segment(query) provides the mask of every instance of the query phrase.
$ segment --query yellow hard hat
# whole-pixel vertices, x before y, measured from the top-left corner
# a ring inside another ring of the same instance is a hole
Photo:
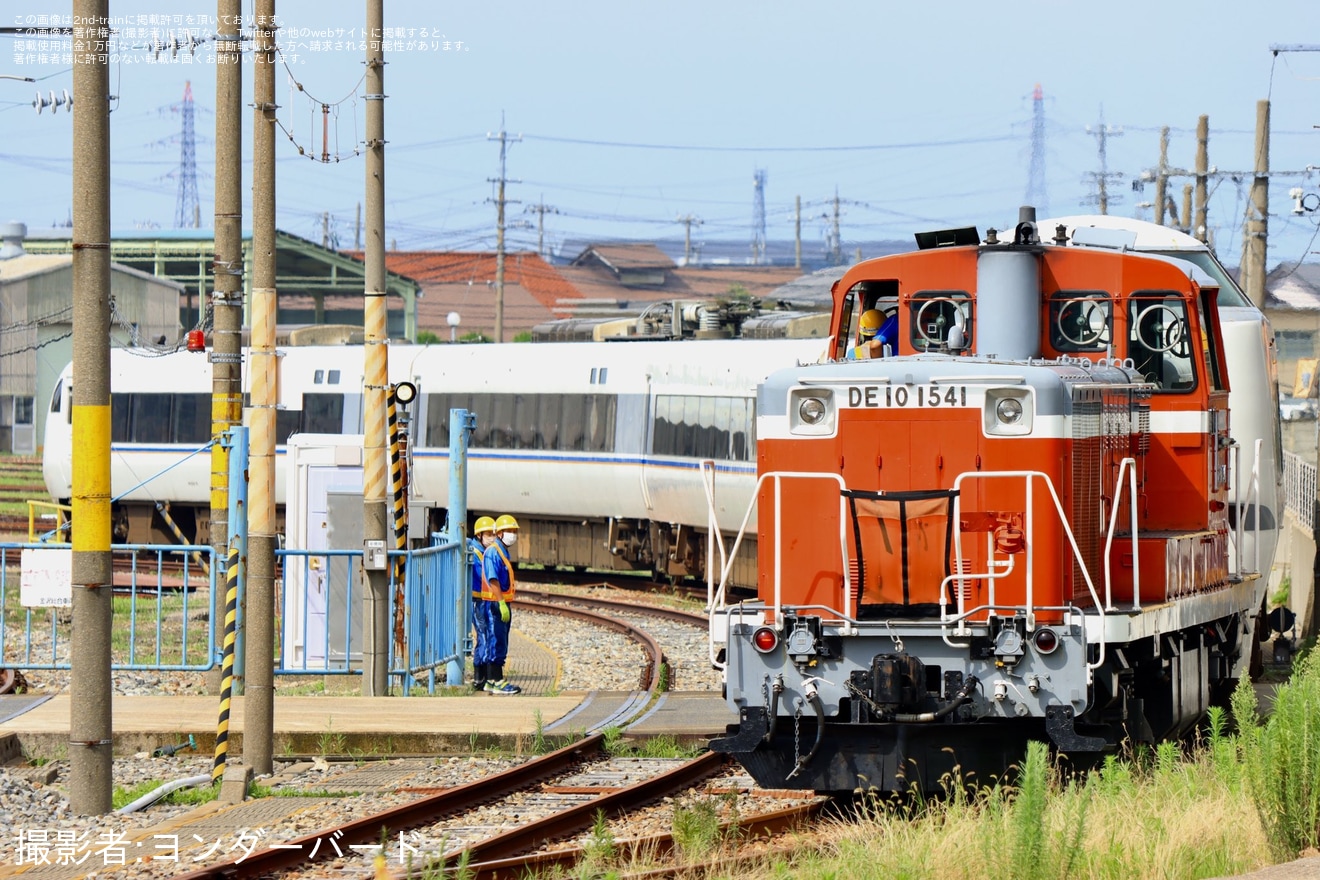
[[[879,310],[871,309],[864,311],[860,317],[860,332],[862,336],[873,336],[878,333],[884,321],[884,316]]]
[[[507,513],[498,517],[494,522],[494,527],[495,531],[500,532],[508,530],[518,530],[519,526],[515,518]]]
[[[495,531],[495,520],[488,516],[482,516],[475,521],[473,532],[474,535],[479,535],[483,533]]]

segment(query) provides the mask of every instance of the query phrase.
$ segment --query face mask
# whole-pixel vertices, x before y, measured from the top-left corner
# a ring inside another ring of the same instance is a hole
[[[517,542],[518,534],[514,532],[505,532],[500,537],[505,545],[511,547]]]

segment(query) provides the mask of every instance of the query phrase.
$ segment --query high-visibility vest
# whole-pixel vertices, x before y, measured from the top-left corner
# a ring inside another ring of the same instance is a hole
[[[479,574],[482,586],[480,590],[473,590],[471,594],[473,599],[493,600],[497,598],[496,590],[492,588],[486,577],[483,552],[479,546],[470,541],[467,548],[472,559],[472,564]]]
[[[487,548],[487,552],[494,550],[503,562],[508,575],[508,587],[501,595],[498,581],[489,583],[488,587],[492,595],[489,597],[496,600],[513,601],[516,595],[516,581],[513,567],[508,557],[502,542],[498,538]]]

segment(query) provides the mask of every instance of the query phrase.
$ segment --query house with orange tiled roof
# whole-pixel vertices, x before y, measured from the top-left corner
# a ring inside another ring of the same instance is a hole
[[[690,299],[726,299],[739,294],[763,299],[776,289],[801,275],[800,270],[785,266],[725,265],[679,266],[656,245],[649,243],[590,244],[567,266],[559,266],[559,272],[590,302],[612,302],[620,308],[636,312],[654,302]]]
[[[447,317],[454,312],[460,321],[452,334],[460,338],[471,333],[479,333],[493,339],[495,326],[497,254],[483,252],[390,251],[385,254],[386,269],[417,281],[422,286],[417,302],[417,327],[419,332],[428,331],[448,340],[452,331]],[[537,254],[529,252],[514,252],[505,255],[504,300],[504,340],[510,341],[539,323],[568,316],[572,310],[572,303],[583,295]]]

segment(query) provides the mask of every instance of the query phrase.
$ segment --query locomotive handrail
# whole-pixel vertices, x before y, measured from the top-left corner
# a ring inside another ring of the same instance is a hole
[[[1133,599],[1134,609],[1141,609],[1137,500],[1135,459],[1128,457],[1121,460],[1117,478],[1114,499],[1107,531],[1104,555],[1106,610],[1117,611],[1112,600],[1111,550],[1122,493],[1124,470],[1128,472],[1130,485],[1131,523],[1131,538],[1133,558]]]
[[[776,471],[759,475],[752,492],[752,496],[732,547],[721,569],[718,588],[714,584],[714,565],[707,565],[708,603],[711,615],[723,608],[727,582],[755,505],[757,496],[766,480],[773,480],[775,495],[774,539],[775,543],[774,574],[774,601],[772,606],[775,628],[782,627],[782,506],[781,501],[782,481],[786,478],[819,479],[832,480],[844,491],[847,487],[841,475],[790,471]],[[849,568],[846,534],[847,517],[844,496],[840,495],[839,506],[839,540],[845,578]],[[707,494],[709,528],[714,531],[718,528],[712,489]],[[844,619],[851,622],[854,618],[850,590],[844,589]],[[714,663],[715,647],[712,633],[710,648]],[[704,477],[708,462],[703,460],[700,465]],[[703,486],[709,481],[703,478]],[[845,631],[851,632],[851,624]]]
[[[1032,566],[1034,555],[1031,526],[1034,518],[1034,503],[1030,483],[1033,478],[1041,478],[1049,492],[1063,531],[1073,552],[1075,561],[1083,576],[1102,625],[1105,611],[1054,486],[1047,473],[1031,470],[1008,471],[964,472],[955,479],[954,488],[960,492],[954,499],[954,549],[957,560],[962,558],[962,530],[957,525],[960,520],[963,481],[972,479],[1019,478],[1026,480],[1026,506],[1024,518],[1024,530],[1028,536],[1025,543],[1026,563],[1026,628],[1029,633],[1035,628],[1034,577]],[[968,573],[959,572],[948,576],[941,582],[941,619],[948,617],[943,599],[949,582],[954,580],[969,579]],[[1105,651],[1104,641],[1100,640],[1096,661],[1087,663],[1088,671],[1097,668],[1104,662]],[[972,575],[973,580],[984,575]]]
[[[1232,448],[1234,481],[1234,495],[1237,499],[1234,536],[1238,574],[1243,572],[1245,565],[1242,555],[1244,543],[1244,522],[1246,509],[1254,509],[1252,532],[1255,539],[1253,543],[1253,573],[1260,574],[1260,466],[1263,449],[1263,439],[1257,438],[1254,443],[1254,457],[1247,496],[1244,500],[1240,490],[1241,446],[1234,441]]]

